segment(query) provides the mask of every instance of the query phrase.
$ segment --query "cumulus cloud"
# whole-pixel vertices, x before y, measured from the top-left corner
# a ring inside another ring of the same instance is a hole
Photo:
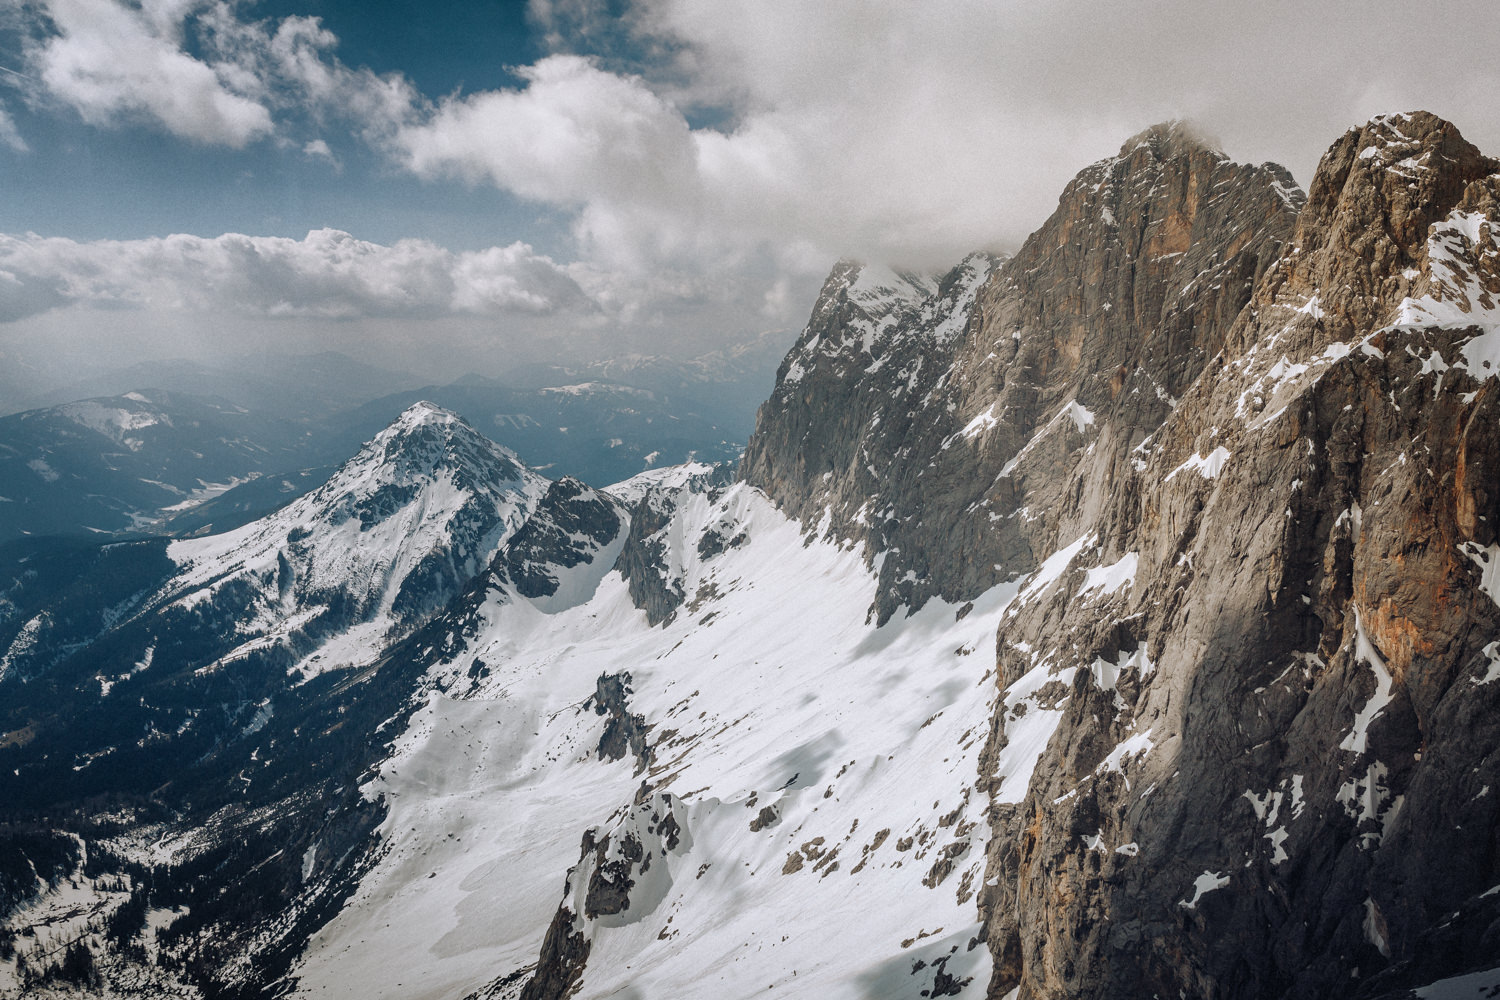
[[[605,72],[582,57],[558,54],[519,71],[528,83],[524,89],[487,92],[444,100],[431,118],[399,129],[392,142],[408,168],[423,176],[453,174],[472,180],[486,180],[526,198],[576,209],[582,214],[577,229],[596,250],[614,251],[638,237],[654,242],[657,250],[675,248],[674,221],[695,219],[703,193],[694,136],[679,111],[658,97],[641,80]],[[631,215],[657,215],[654,220],[621,218]]]
[[[305,142],[301,150],[306,158],[320,160],[327,163],[337,171],[341,169],[341,164],[325,140],[321,139],[316,139]]]
[[[585,315],[595,308],[583,289],[558,264],[521,243],[458,254],[422,240],[403,240],[389,246],[362,241],[338,230],[312,231],[302,240],[229,234],[210,239],[184,235],[141,240],[84,242],[33,235],[0,237],[0,321],[13,321],[64,306],[231,314],[256,317],[342,319],[377,317],[433,318],[458,315],[550,314],[566,310]]]
[[[228,63],[211,64],[183,52],[182,25],[190,5],[179,0],[161,0],[135,8],[110,0],[49,0],[46,10],[57,30],[31,56],[43,84],[52,95],[72,106],[90,124],[111,124],[123,116],[149,117],[179,137],[238,148],[273,131],[271,112],[263,103],[241,92],[245,83]]]
[[[240,17],[237,6],[227,0],[219,0],[204,6],[193,21],[205,47],[216,54],[221,66],[229,67],[240,87],[292,118],[304,116],[319,124],[335,118],[353,126],[364,138],[374,140],[391,132],[407,119],[428,106],[426,101],[405,77],[397,73],[377,74],[366,67],[350,68],[331,53],[338,40],[316,17],[290,16],[278,21],[246,21]]]
[[[1143,8],[1068,0],[1026,5],[967,0],[914,5],[904,0],[640,0],[621,12],[608,0],[531,0],[532,16],[559,53],[525,69],[523,88],[449,98],[432,117],[411,121],[396,134],[395,147],[411,170],[486,179],[518,194],[573,210],[582,253],[615,266],[681,264],[760,245],[785,262],[848,254],[933,266],[977,247],[1013,247],[1046,217],[1068,177],[1150,123],[1183,116],[1223,139],[1232,156],[1285,162],[1306,182],[1319,155],[1344,128],[1388,107],[1428,106],[1455,118],[1479,140],[1500,140],[1483,96],[1493,92],[1496,23],[1483,0],[1452,0],[1440,9],[1453,26],[1440,72],[1392,75],[1367,55],[1385,46],[1411,16],[1403,2],[1311,6],[1286,0],[1236,7],[1171,0]]]
[[[275,20],[245,20],[233,0],[43,0],[38,9],[46,15],[27,51],[27,59],[45,94],[73,108],[87,123],[113,127],[136,120],[149,121],[179,137],[205,144],[239,148],[277,132],[281,117],[344,118],[371,137],[391,129],[420,104],[420,98],[404,77],[348,67],[330,54],[337,40],[315,17],[296,16]]]

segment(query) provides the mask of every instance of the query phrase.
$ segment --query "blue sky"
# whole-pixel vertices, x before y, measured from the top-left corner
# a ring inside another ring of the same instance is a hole
[[[127,239],[183,232],[206,236],[237,232],[298,237],[317,227],[341,228],[382,243],[406,237],[426,237],[458,250],[493,246],[501,232],[554,248],[567,228],[553,212],[523,202],[494,187],[420,180],[396,170],[364,144],[336,134],[321,134],[338,163],[265,141],[237,150],[162,134],[161,128],[99,128],[52,106],[33,108],[14,98],[6,103],[29,149],[25,153],[0,144],[0,165],[15,196],[0,203],[0,232],[36,232],[79,239]],[[339,38],[335,53],[348,64],[407,76],[421,92],[433,95],[511,87],[520,82],[507,68],[527,65],[546,53],[522,2],[436,4],[389,0],[374,3],[278,0],[244,8],[251,17],[275,21],[297,15],[317,17]],[[27,69],[16,30],[5,34],[0,64],[15,71]]]
[[[334,348],[433,377],[473,370],[496,374],[515,362],[647,351],[689,356],[772,331],[791,339],[831,263],[844,256],[937,271],[975,249],[1012,249],[1047,216],[1068,178],[1155,121],[1187,117],[1239,160],[1283,162],[1305,185],[1321,153],[1347,128],[1385,111],[1426,108],[1451,119],[1481,148],[1500,152],[1500,23],[1489,0],[1446,0],[1423,10],[1421,47],[1412,47],[1410,3],[1162,0],[1146,5],[1060,0],[535,0],[519,3],[310,0],[0,0],[0,363],[36,376],[151,357],[223,355],[251,347],[298,352]]]

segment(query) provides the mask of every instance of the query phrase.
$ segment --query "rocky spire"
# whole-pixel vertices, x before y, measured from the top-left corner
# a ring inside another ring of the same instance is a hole
[[[1461,137],[1455,126],[1427,112],[1383,115],[1345,133],[1322,157],[1310,187],[1307,208],[1299,220],[1291,251],[1257,295],[1257,305],[1308,299],[1316,293],[1330,341],[1349,339],[1355,330],[1376,328],[1390,321],[1396,304],[1419,288],[1429,229],[1447,217],[1466,198],[1480,198],[1480,191],[1494,188],[1491,179],[1500,165]]]

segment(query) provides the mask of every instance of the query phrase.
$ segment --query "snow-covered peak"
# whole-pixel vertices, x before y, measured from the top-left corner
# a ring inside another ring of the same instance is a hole
[[[420,400],[407,407],[387,429],[387,433],[402,428],[408,428],[428,424],[451,424],[463,420],[457,414],[427,400]]]
[[[933,278],[909,272],[899,272],[883,265],[869,265],[850,260],[841,260],[834,267],[825,282],[808,323],[797,344],[784,362],[780,380],[790,384],[799,383],[809,370],[818,364],[816,357],[837,358],[850,354],[849,347],[863,354],[875,353],[878,344],[938,290],[938,282]]]
[[[340,470],[320,493],[358,492],[372,482],[397,482],[447,469],[463,477],[515,479],[523,468],[514,453],[484,437],[457,414],[424,400],[407,408]]]
[[[454,413],[426,402],[413,405],[368,443],[323,486],[281,510],[228,533],[174,543],[167,554],[184,568],[173,587],[178,601],[190,607],[224,594],[251,595],[240,613],[250,640],[241,648],[247,653],[270,646],[318,650],[298,658],[297,666],[307,672],[371,660],[395,629],[416,623],[451,599],[479,572],[532,512],[547,488],[547,479],[525,468],[512,452],[485,438]]]
[[[375,448],[386,450],[390,445],[411,440],[449,439],[455,435],[478,435],[458,414],[429,401],[422,400],[410,405],[368,443],[364,450]]]
[[[908,272],[899,272],[885,265],[861,264],[852,275],[846,290],[849,300],[857,305],[873,319],[881,319],[920,303],[937,291],[937,282],[929,276]]]

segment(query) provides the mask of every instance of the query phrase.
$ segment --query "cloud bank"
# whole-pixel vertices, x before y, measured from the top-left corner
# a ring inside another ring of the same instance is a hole
[[[329,232],[294,241],[236,235],[94,244],[13,236],[0,245],[0,320],[72,304],[160,309],[222,307],[258,316],[343,317],[594,310],[620,325],[795,323],[823,271],[839,255],[935,269],[976,248],[1012,248],[1046,217],[1068,177],[1153,121],[1186,116],[1241,160],[1277,159],[1306,182],[1319,155],[1345,128],[1386,110],[1426,107],[1455,120],[1482,148],[1500,148],[1490,95],[1500,91],[1500,24],[1487,0],[1446,0],[1424,13],[1424,30],[1442,39],[1443,53],[1425,71],[1392,73],[1392,41],[1411,30],[1406,0],[1321,5],[1278,0],[1250,6],[1167,0],[1146,7],[1065,0],[1026,4],[973,0],[638,0],[625,6],[605,0],[530,0],[531,20],[553,52],[516,72],[516,87],[424,96],[403,76],[347,66],[334,55],[337,40],[316,17],[255,20],[253,7],[226,0],[39,0],[26,51],[35,102],[56,104],[101,127],[153,127],[194,143],[237,149],[264,142],[338,165],[327,137],[355,137],[393,169],[421,178],[496,187],[561,216],[571,228],[571,259],[560,265],[520,244],[464,255],[408,240],[384,248]],[[23,149],[25,139],[0,109],[0,143]]]
[[[81,242],[55,237],[0,235],[0,321],[14,321],[64,306],[230,314],[257,318],[348,319],[371,317],[439,318],[444,316],[571,313],[574,321],[594,311],[593,301],[563,267],[521,243],[458,254],[422,240],[404,240],[388,246],[362,241],[338,230],[313,231],[301,240],[228,234],[211,239],[180,235],[142,240]]]

